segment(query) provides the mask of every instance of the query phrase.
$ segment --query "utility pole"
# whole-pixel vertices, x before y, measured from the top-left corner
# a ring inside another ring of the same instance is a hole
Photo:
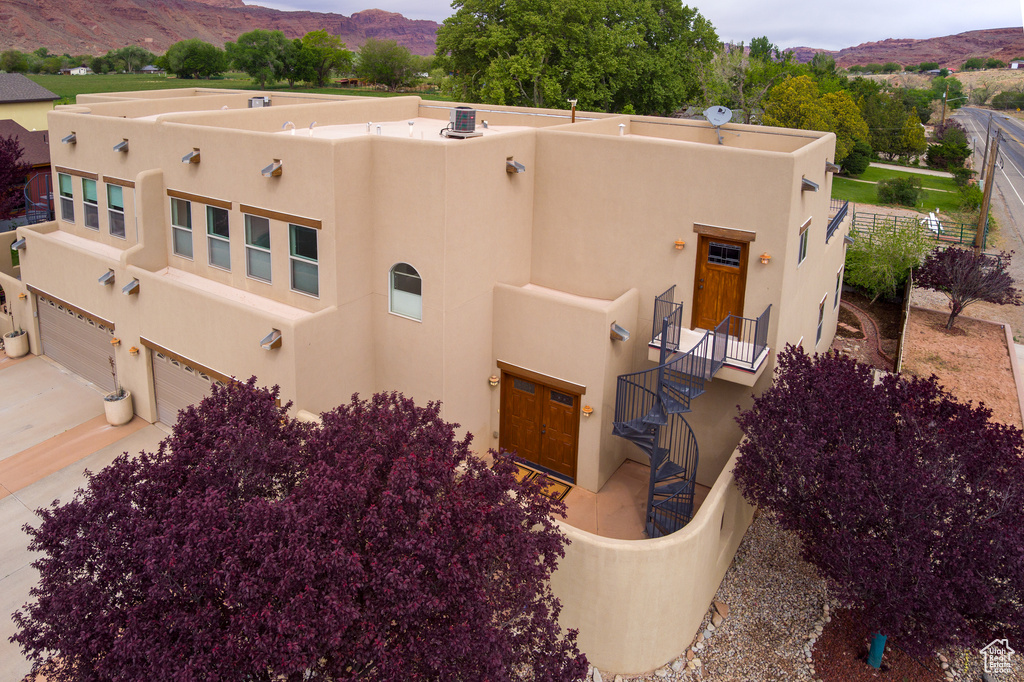
[[[985,179],[984,196],[980,212],[974,243],[974,248],[976,255],[981,252],[983,238],[988,216],[989,208],[994,180],[994,168],[998,153],[1002,130],[998,130],[992,142],[992,149],[987,161],[987,181]]]
[[[990,112],[986,133],[985,150],[984,148],[980,179],[984,180],[986,176],[985,173],[991,134],[991,130],[993,119],[993,114]]]
[[[946,106],[946,102],[948,95],[948,91],[949,87],[947,83],[945,92],[943,93],[942,102],[942,106],[941,125],[944,126],[945,118]]]

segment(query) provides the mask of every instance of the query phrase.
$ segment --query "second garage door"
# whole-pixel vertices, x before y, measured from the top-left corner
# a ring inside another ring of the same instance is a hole
[[[178,411],[200,401],[209,394],[214,381],[208,372],[180,359],[156,350],[151,350],[156,403],[158,419],[165,424],[172,425],[176,424]]]
[[[37,307],[41,341],[43,354],[78,374],[107,392],[114,391],[114,382],[109,361],[113,356],[111,341],[113,337],[113,327],[109,323],[56,299],[37,293]]]

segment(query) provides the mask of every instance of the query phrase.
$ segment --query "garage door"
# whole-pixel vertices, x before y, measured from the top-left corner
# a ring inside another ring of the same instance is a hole
[[[180,357],[173,357],[167,353],[151,349],[155,392],[158,419],[166,425],[175,425],[179,410],[200,401],[210,393],[212,382],[221,383],[212,377],[210,371],[192,364]]]
[[[37,304],[40,333],[43,354],[93,383],[106,392],[114,391],[114,382],[110,366],[113,350],[110,342],[113,337],[113,325],[57,299],[37,294]]]

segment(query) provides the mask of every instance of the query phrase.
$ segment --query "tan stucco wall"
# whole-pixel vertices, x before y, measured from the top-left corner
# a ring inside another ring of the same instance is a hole
[[[631,541],[602,538],[564,523],[559,524],[571,543],[551,580],[552,590],[564,606],[559,620],[563,627],[578,629],[578,645],[593,666],[603,670],[629,674],[642,673],[661,666],[678,656],[690,644],[751,520],[754,511],[739,492],[731,473],[737,454],[733,455],[690,524],[670,536],[653,540]]]
[[[54,103],[50,101],[35,102],[0,103],[0,119],[11,119],[30,131],[39,130],[47,130],[47,115],[54,107]]]

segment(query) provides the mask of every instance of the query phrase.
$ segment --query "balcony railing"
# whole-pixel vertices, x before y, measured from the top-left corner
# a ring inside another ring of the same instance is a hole
[[[767,345],[768,330],[770,319],[771,303],[756,319],[746,318],[730,315],[717,326],[715,331],[716,355],[719,351],[718,346],[721,341],[724,363],[753,368]]]
[[[849,207],[849,202],[831,199],[830,210],[831,217],[826,230],[826,243],[828,243],[841,224],[845,219],[847,215]]]
[[[679,348],[683,303],[674,303],[675,284],[655,299],[654,314],[651,339],[661,338],[661,348],[673,351]],[[667,329],[663,323],[667,320],[675,321],[675,324],[670,323]],[[661,361],[664,362],[664,354]]]

